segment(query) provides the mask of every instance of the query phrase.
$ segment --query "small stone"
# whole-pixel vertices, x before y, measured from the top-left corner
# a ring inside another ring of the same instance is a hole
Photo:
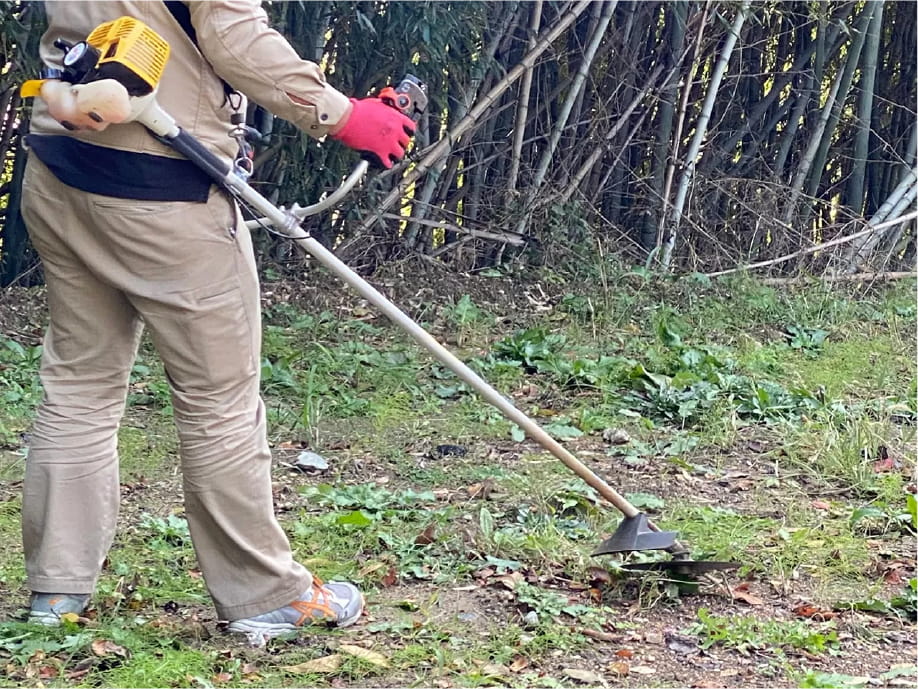
[[[436,445],[435,451],[436,455],[441,458],[452,456],[460,457],[466,455],[468,451],[465,447],[457,445],[446,444]]]
[[[534,627],[538,626],[539,622],[538,614],[534,611],[528,611],[523,617],[523,622],[526,627]]]
[[[323,471],[327,470],[329,466],[326,460],[318,454],[310,451],[303,451],[298,456],[294,465],[298,469],[306,471]]]
[[[660,632],[652,631],[648,631],[643,634],[643,639],[647,644],[662,645],[664,642],[664,635]]]
[[[623,429],[612,428],[608,428],[603,431],[602,436],[603,440],[608,443],[614,445],[624,445],[630,443],[631,441],[630,435]]]

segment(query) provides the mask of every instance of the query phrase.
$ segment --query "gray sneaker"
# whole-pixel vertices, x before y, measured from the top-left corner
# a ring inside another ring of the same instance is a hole
[[[90,594],[53,594],[36,592],[31,595],[30,603],[29,622],[51,626],[59,625],[61,616],[68,613],[81,615],[89,604]]]
[[[245,634],[254,645],[261,646],[270,639],[311,624],[325,624],[331,626],[344,627],[354,624],[361,616],[364,606],[364,598],[358,589],[352,584],[344,582],[331,582],[325,583],[314,577],[314,586],[288,605],[267,613],[230,622],[227,629],[231,632]]]

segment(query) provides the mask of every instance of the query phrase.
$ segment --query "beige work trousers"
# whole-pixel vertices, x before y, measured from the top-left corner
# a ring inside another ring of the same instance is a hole
[[[91,594],[114,536],[120,500],[117,431],[124,409],[130,373],[144,324],[162,360],[171,386],[175,420],[178,429],[186,516],[199,564],[220,618],[231,620],[263,613],[288,604],[313,584],[311,574],[293,559],[289,542],[274,516],[264,406],[259,393],[261,327],[258,283],[251,240],[233,201],[215,189],[206,203],[125,200],[82,192],[63,184],[32,154],[24,178],[23,216],[44,266],[49,314],[40,374],[44,395],[35,420],[26,465],[22,514],[22,526],[28,584],[33,592]]]

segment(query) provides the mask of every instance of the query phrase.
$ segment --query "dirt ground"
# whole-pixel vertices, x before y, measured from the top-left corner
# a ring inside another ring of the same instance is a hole
[[[578,581],[561,568],[522,572],[527,580],[586,603],[602,602],[614,611],[602,631],[577,629],[591,640],[574,652],[562,649],[542,654],[537,661],[521,656],[509,664],[486,663],[477,670],[494,685],[517,685],[554,677],[564,685],[589,684],[635,687],[756,687],[793,686],[776,665],[774,649],[702,648],[698,638],[685,633],[696,621],[699,607],[723,617],[749,616],[765,620],[802,620],[801,610],[832,619],[838,632],[839,652],[817,654],[788,650],[788,660],[796,671],[871,677],[871,686],[884,684],[876,678],[896,665],[915,663],[916,627],[912,620],[863,612],[823,610],[813,578],[805,573],[795,579],[744,578],[735,571],[706,576],[699,593],[672,601],[643,599],[646,590],[640,580],[616,588],[614,599],[601,583]],[[717,458],[718,472],[692,474],[657,457],[636,468],[610,462],[600,440],[589,438],[569,442],[570,450],[624,492],[642,491],[672,501],[729,508],[739,513],[781,520],[794,510],[809,509],[820,494],[808,495],[805,481],[789,492],[769,457],[782,440],[766,430],[753,430]],[[370,595],[368,614],[347,636],[347,642],[388,653],[406,642],[400,634],[370,629],[379,622],[405,621],[446,630],[470,643],[510,624],[520,624],[525,614],[504,577],[483,575],[450,587],[421,581],[391,583]],[[546,285],[530,285],[520,291],[509,281],[479,288],[476,280],[442,273],[435,287],[409,290],[404,272],[436,269],[422,263],[394,269],[376,283],[414,316],[432,315],[434,304],[450,303],[455,294],[472,294],[476,304],[506,315],[509,326],[517,314],[551,305],[557,298]],[[365,307],[325,276],[313,276],[306,282],[267,283],[264,292],[265,306],[287,301],[310,311],[328,310],[351,314]],[[224,649],[252,663],[270,662],[277,649],[252,649],[223,635],[210,607],[191,605],[164,611],[163,620],[173,619],[202,645]],[[45,316],[42,290],[0,290],[0,334],[23,343],[39,343]],[[903,581],[916,575],[914,536],[868,540],[875,553],[876,579],[886,578],[889,597],[901,591]],[[175,476],[124,486],[123,521],[129,524],[153,504],[164,513],[181,509],[180,484]],[[289,450],[275,449],[276,510],[284,521],[303,503],[297,488],[318,479],[288,469]],[[345,448],[337,454],[340,481],[364,482],[369,475],[375,480],[400,482],[390,465],[364,457],[349,457]],[[538,448],[509,443],[473,446],[470,452],[511,468],[523,452],[536,452]],[[415,673],[392,671],[360,679],[363,686],[409,686],[417,681]],[[450,486],[432,487],[440,500],[467,503],[483,500]],[[0,486],[0,500],[10,500],[20,487],[13,481]],[[0,603],[0,614],[10,615],[22,602],[8,599]],[[887,680],[887,686],[915,686],[914,676]],[[433,681],[440,687],[454,686],[447,674]],[[904,456],[914,456],[914,447],[896,448]],[[424,601],[422,608],[414,609],[405,601]],[[315,642],[307,637],[293,643],[307,645]],[[327,642],[332,651],[338,639]],[[892,571],[884,563],[898,563]]]

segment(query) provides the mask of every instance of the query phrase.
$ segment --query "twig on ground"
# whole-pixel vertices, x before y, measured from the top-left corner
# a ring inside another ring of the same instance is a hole
[[[597,640],[611,642],[619,642],[623,640],[624,636],[619,634],[613,634],[581,627],[571,627],[572,631]]]

